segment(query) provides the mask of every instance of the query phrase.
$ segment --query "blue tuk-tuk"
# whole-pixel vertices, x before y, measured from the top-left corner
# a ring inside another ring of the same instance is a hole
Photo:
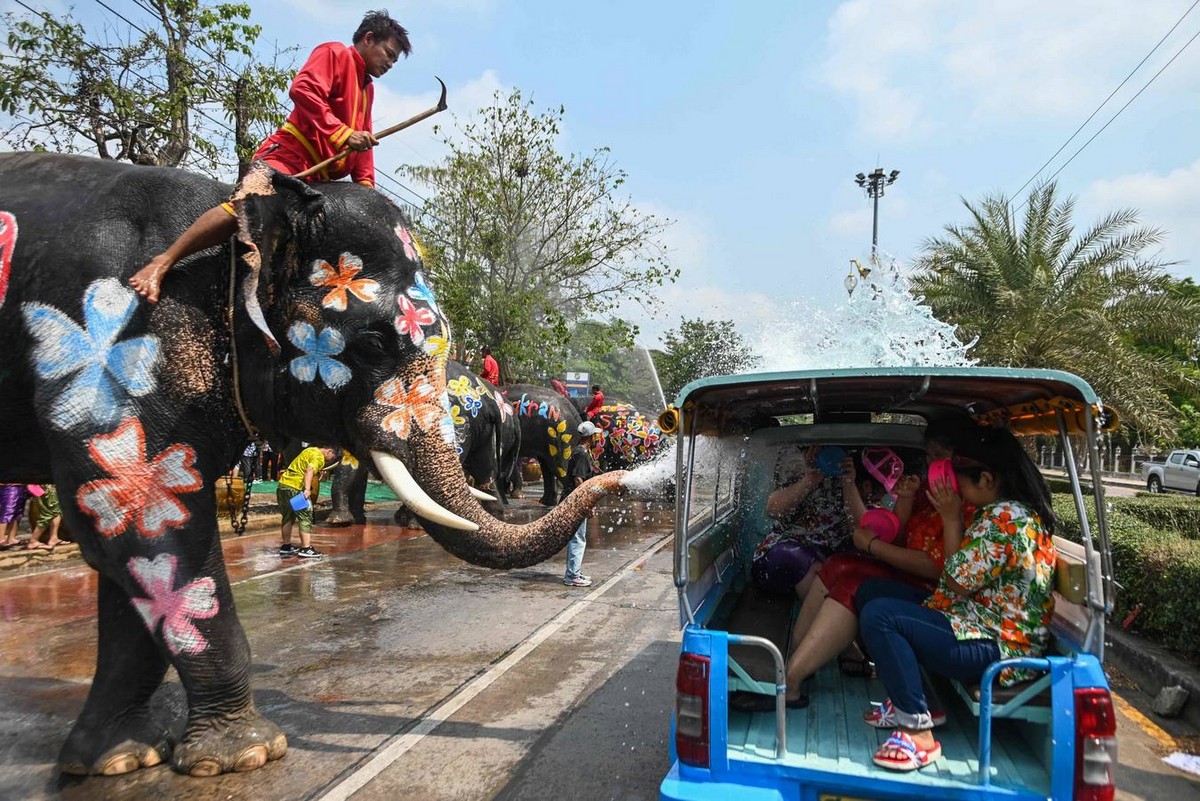
[[[786,372],[713,377],[688,384],[660,420],[665,430],[678,435],[674,568],[683,634],[671,738],[671,767],[659,790],[662,799],[780,799],[814,801],[921,798],[1098,800],[1113,798],[1116,758],[1115,713],[1102,666],[1105,620],[1112,608],[1113,590],[1102,482],[1094,471],[1089,499],[1082,493],[1071,441],[1082,438],[1092,466],[1098,466],[1097,434],[1116,423],[1090,386],[1072,374],[1046,370],[906,367]],[[871,756],[889,733],[863,725],[861,713],[886,695],[878,680],[844,676],[831,664],[812,678],[810,707],[785,708],[784,661],[798,600],[757,593],[748,575],[753,552],[768,530],[765,499],[775,487],[783,464],[810,444],[837,444],[848,450],[882,445],[919,464],[925,420],[954,409],[984,424],[1007,425],[1016,434],[1058,436],[1080,525],[1078,542],[1058,537],[1051,647],[1043,657],[1019,660],[1038,677],[1009,689],[993,685],[993,679],[1012,659],[992,664],[977,687],[929,678],[948,716],[936,732],[946,756],[920,771],[896,773],[874,766]],[[736,691],[775,695],[773,712],[731,710],[728,697]]]

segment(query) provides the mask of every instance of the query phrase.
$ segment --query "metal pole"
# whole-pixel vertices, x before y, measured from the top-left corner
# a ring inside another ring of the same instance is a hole
[[[878,186],[878,182],[873,181],[872,184],[873,189],[872,193],[873,199],[873,222],[872,245],[872,251],[873,255],[877,251],[878,229],[878,217],[879,197],[882,189]]]

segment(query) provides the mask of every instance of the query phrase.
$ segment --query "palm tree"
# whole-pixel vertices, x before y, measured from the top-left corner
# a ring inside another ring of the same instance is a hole
[[[1141,227],[1135,210],[1122,210],[1109,214],[1077,238],[1071,220],[1075,199],[1056,200],[1056,185],[1050,182],[1031,191],[1020,230],[1010,200],[1000,195],[986,197],[979,206],[963,201],[973,220],[968,226],[947,225],[944,236],[925,240],[913,284],[939,319],[955,324],[966,339],[976,339],[971,355],[988,365],[1070,370],[1087,380],[1127,423],[1148,434],[1172,436],[1180,413],[1170,400],[1168,390],[1190,382],[1179,359],[1135,346],[1154,343],[1195,353],[1200,322],[1200,303],[1189,293],[1171,291],[1178,283],[1163,270],[1173,264],[1142,253],[1162,240],[1161,229]]]

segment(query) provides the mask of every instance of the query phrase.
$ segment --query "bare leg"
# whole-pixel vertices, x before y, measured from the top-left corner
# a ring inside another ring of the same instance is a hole
[[[789,655],[795,651],[808,632],[811,625],[827,596],[827,589],[818,576],[812,580],[811,585],[804,597],[803,603],[791,633]]]
[[[281,540],[283,545],[291,545],[292,533],[294,524],[292,521],[288,521],[288,522],[281,524]]]
[[[19,524],[19,520],[14,520],[5,525],[4,537],[0,542],[0,546],[9,547],[17,543],[17,532]]]
[[[311,547],[311,531],[301,527],[299,529],[301,548],[307,548]]]
[[[853,642],[858,630],[858,620],[854,613],[834,600],[826,599],[815,616],[807,634],[789,658],[787,668],[787,696],[790,701],[799,697],[802,682],[817,671],[820,667],[840,653]]]
[[[136,291],[150,302],[157,302],[163,276],[182,258],[218,244],[232,236],[236,231],[236,219],[221,206],[217,206],[204,213],[165,251],[154,258],[130,278],[129,283]]]
[[[58,533],[62,518],[60,516],[53,519],[49,526],[49,534],[46,546],[52,550],[55,546],[61,542]]]

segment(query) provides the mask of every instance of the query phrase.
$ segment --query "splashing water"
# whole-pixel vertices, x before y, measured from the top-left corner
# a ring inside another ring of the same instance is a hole
[[[953,326],[937,319],[929,308],[914,297],[908,278],[899,262],[892,257],[881,254],[868,262],[870,271],[847,300],[831,310],[816,308],[803,300],[795,301],[783,308],[776,306],[764,310],[756,352],[761,361],[754,371],[780,371],[877,366],[965,366],[977,363],[966,354],[975,342],[961,343]]]

